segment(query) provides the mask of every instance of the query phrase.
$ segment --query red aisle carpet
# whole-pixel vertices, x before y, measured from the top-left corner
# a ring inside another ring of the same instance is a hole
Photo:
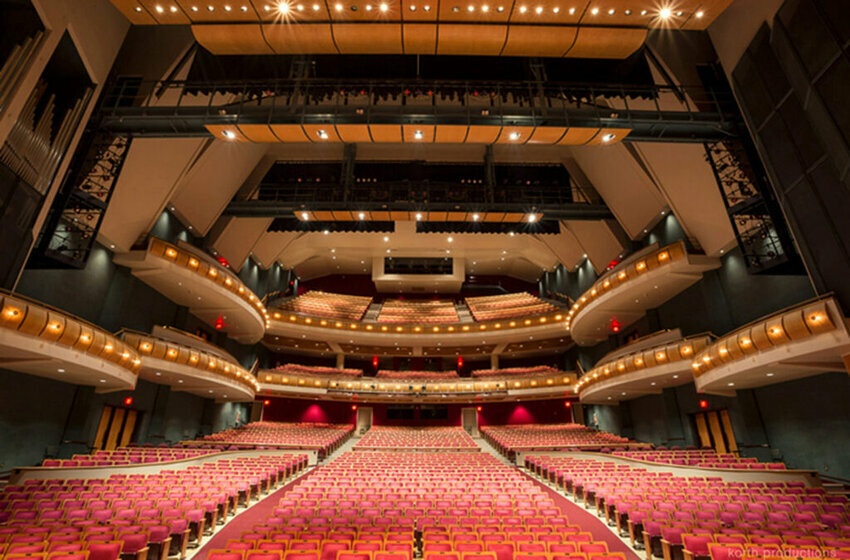
[[[210,550],[225,549],[228,540],[239,539],[242,533],[253,529],[254,525],[262,524],[266,517],[271,516],[282,495],[293,487],[296,481],[292,481],[266,497],[258,503],[234,517],[195,553],[193,560],[205,560]],[[580,525],[583,531],[592,533],[595,541],[605,541],[610,552],[624,552],[627,560],[642,560],[620,540],[612,532],[599,518],[566,499],[548,487],[529,476],[532,480],[550,495],[555,503],[564,513],[572,524]]]
[[[266,518],[272,515],[274,510],[285,492],[289,491],[299,479],[288,483],[270,494],[248,509],[230,519],[226,526],[222,528],[198,550],[191,560],[205,560],[209,552],[213,550],[226,549],[227,540],[239,540],[243,532],[251,531],[255,525],[262,524]]]
[[[606,543],[610,552],[624,552],[627,560],[642,560],[625,543],[615,536],[611,529],[599,517],[568,500],[547,486],[527,474],[523,473],[549,494],[555,503],[563,512],[571,524],[581,526],[583,532],[589,532],[593,535],[594,541],[602,541]]]

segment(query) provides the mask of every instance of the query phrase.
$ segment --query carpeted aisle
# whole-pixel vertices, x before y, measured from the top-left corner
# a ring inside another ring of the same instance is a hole
[[[193,560],[205,560],[211,550],[225,549],[228,540],[235,540],[240,538],[243,532],[251,531],[255,525],[262,524],[266,518],[272,515],[284,493],[292,489],[301,478],[301,476],[273,492],[261,500],[232,518],[201,547],[192,554],[186,554]]]
[[[573,503],[536,479],[524,472],[522,473],[550,495],[557,506],[561,509],[571,524],[582,526],[582,531],[591,533],[595,541],[603,541],[607,543],[609,552],[624,552],[627,560],[640,560],[642,559],[622,541],[614,533],[600,518],[581,507]]]

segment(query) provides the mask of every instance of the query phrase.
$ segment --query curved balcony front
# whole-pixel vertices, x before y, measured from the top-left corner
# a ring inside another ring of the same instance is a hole
[[[634,256],[598,279],[591,288],[579,297],[567,313],[566,325],[573,340],[581,346],[590,346],[606,340],[610,332],[615,332],[632,324],[645,314],[646,310],[658,307],[700,280],[705,272],[719,267],[721,263],[717,258],[689,254],[682,241],[659,248],[651,248]]]
[[[96,387],[97,392],[108,392],[120,390],[132,390],[135,386],[141,366],[140,357],[134,349],[110,333],[70,314],[18,295],[3,292],[0,296],[0,351],[3,368],[69,383]]]
[[[324,354],[340,353],[370,357],[374,355],[433,356],[483,356],[492,354],[519,355],[540,354],[563,350],[571,344],[563,323],[566,313],[560,310],[548,314],[487,321],[444,324],[389,323],[345,320],[283,312],[273,312],[264,343],[273,350],[301,353]]]
[[[733,396],[738,389],[749,389],[823,373],[846,370],[846,366],[842,359],[847,360],[850,355],[850,332],[848,322],[836,300],[831,297],[824,297],[802,303],[753,322],[722,337],[699,353],[691,364],[697,390],[704,393]]]
[[[124,341],[135,349],[141,357],[141,369],[139,374],[142,378],[155,383],[169,385],[174,390],[191,393],[204,398],[213,398],[220,402],[237,402],[252,401],[259,386],[253,375],[223,351],[215,354],[190,346],[136,331],[125,330],[121,333]]]
[[[132,274],[179,305],[188,307],[192,314],[242,343],[255,343],[263,337],[268,317],[266,308],[257,296],[234,274],[194,248],[174,245],[157,238],[151,238],[146,248],[115,255],[114,260],[117,264],[131,268]]]
[[[603,359],[577,382],[575,389],[582,403],[591,404],[613,404],[650,394],[660,394],[664,388],[690,383],[693,379],[691,365],[694,357],[711,343],[711,337],[707,335],[700,335],[692,337],[681,338],[654,345],[628,345],[640,347],[628,352],[628,346],[611,359]]]
[[[261,370],[258,374],[263,394],[295,398],[368,402],[420,403],[468,403],[513,400],[536,400],[558,398],[569,396],[576,377],[574,372],[551,372],[546,375],[509,376],[483,380],[464,378],[434,380],[412,379],[389,379],[326,375],[296,374],[271,370]]]

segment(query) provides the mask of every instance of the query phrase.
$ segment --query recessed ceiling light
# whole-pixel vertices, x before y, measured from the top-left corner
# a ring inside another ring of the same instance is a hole
[[[516,131],[514,131],[509,134],[509,139],[514,141],[519,139],[520,137],[520,133]]]
[[[556,14],[559,13],[560,9],[559,7],[554,7],[552,11]]]
[[[697,19],[698,18],[702,18],[704,15],[704,11],[700,11],[702,10],[698,11],[697,11],[695,15]]]
[[[610,15],[614,15],[615,13],[615,9],[612,8],[608,10],[608,14]]]
[[[142,8],[137,6],[133,9],[137,12],[142,12]]]
[[[422,215],[421,213],[417,213],[415,216],[415,218],[417,221],[421,221],[423,216]]]
[[[467,9],[468,9],[469,12],[473,12],[475,8],[474,7],[473,5],[469,5]]]
[[[343,8],[342,4],[338,3],[336,4],[335,5],[335,10],[338,12],[343,10]]]
[[[497,8],[497,12],[502,13],[504,11],[504,7],[502,6],[498,6]]]
[[[767,377],[771,377],[775,375],[775,374],[771,372],[766,374]]]
[[[229,130],[225,130],[222,134],[226,139],[231,140],[235,139],[236,135],[233,131]]]
[[[540,14],[544,11],[543,10],[542,6],[538,6],[535,8],[535,12],[538,14]]]
[[[528,219],[528,223],[532,223],[536,222],[537,218],[536,214],[529,214]]]
[[[659,17],[662,19],[669,19],[672,15],[672,10],[668,7],[664,7],[666,8],[662,8],[659,12]]]
[[[599,9],[598,8],[594,8],[591,10],[591,14],[594,15],[598,15],[599,11]]]
[[[358,215],[358,219],[360,220],[364,220],[366,216],[364,212],[359,212]]]
[[[524,6],[521,6],[520,9],[520,13],[525,13],[527,10],[528,9]]]
[[[570,8],[569,10],[569,14],[572,15],[574,15],[576,11],[576,9],[574,8]]]
[[[225,11],[230,12],[232,9],[230,5],[225,5],[224,8]]]
[[[481,9],[482,12],[485,13],[489,12],[489,6],[485,4],[485,5],[482,6]]]
[[[388,6],[386,3],[382,3],[381,5],[380,3],[380,11],[383,12],[387,12],[388,10]]]
[[[450,243],[454,242],[453,241],[453,236],[452,238],[451,236],[447,238],[447,241]]]
[[[389,237],[388,236],[384,236],[384,239],[383,237],[384,242],[388,242],[389,241]]]
[[[420,130],[416,130],[414,133],[414,138],[418,140],[422,139],[424,137],[424,133]]]
[[[602,139],[603,142],[607,143],[615,139],[616,135],[613,133],[608,133],[603,136]]]
[[[480,218],[479,214],[475,213],[472,216],[473,221],[475,221],[477,222]]]
[[[323,232],[324,235],[328,235],[329,234],[329,230],[325,229]]]
[[[65,369],[61,368],[57,369],[57,372],[62,373],[66,372],[65,371]]]

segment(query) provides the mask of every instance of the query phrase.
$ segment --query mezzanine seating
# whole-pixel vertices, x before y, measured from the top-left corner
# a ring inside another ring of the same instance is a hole
[[[497,369],[475,370],[471,372],[471,376],[480,378],[485,377],[508,377],[532,375],[545,375],[562,376],[563,372],[551,366],[541,365],[543,366],[506,368]]]
[[[321,366],[314,366],[295,364],[287,364],[276,367],[274,371],[284,373],[290,373],[294,375],[338,376],[360,377],[364,373],[358,369],[342,368],[343,369]]]
[[[307,423],[256,422],[241,427],[227,430],[207,436],[192,443],[213,444],[219,444],[224,443],[241,448],[260,447],[290,448],[297,449],[316,449],[323,453],[328,453],[343,443],[353,432],[355,426],[348,424]]]
[[[270,560],[249,555],[271,551],[277,560],[368,560],[412,560],[415,554],[425,560],[625,560],[622,554],[608,552],[607,543],[595,542],[591,534],[570,523],[546,492],[522,474],[486,453],[423,453],[349,452],[310,473],[285,494],[272,514],[239,539],[230,541],[227,548],[210,555],[209,560]]]
[[[406,371],[384,370],[378,370],[375,377],[379,379],[398,380],[425,381],[437,381],[459,379],[458,372],[452,370],[446,371]]]
[[[802,481],[731,482],[717,477],[684,477],[611,462],[562,456],[528,455],[525,460],[526,467],[588,505],[595,505],[599,513],[622,534],[628,534],[633,543],[647,548],[647,558],[663,556],[667,560],[685,557],[722,559],[709,551],[711,545],[738,545],[750,552],[745,557],[764,557],[765,546],[778,556],[795,558],[812,556],[850,558],[850,536],[850,504],[844,495],[828,495],[823,488],[806,487]],[[801,546],[809,551],[804,555]]]
[[[454,303],[450,300],[428,300],[422,301],[393,299],[389,299],[383,302],[377,321],[389,323],[411,323],[434,324],[457,323],[459,319]]]
[[[493,296],[473,297],[465,297],[465,302],[476,321],[485,321],[529,316],[547,313],[557,310],[555,306],[540,299],[526,292]]]
[[[75,455],[70,459],[65,460],[55,459],[45,459],[41,466],[46,467],[89,467],[118,466],[147,463],[155,463],[175,461],[199,457],[217,452],[215,449],[198,449],[159,447],[121,447],[114,450],[99,450],[89,455],[81,454]]]
[[[105,479],[31,479],[19,484],[6,486],[0,493],[0,555],[9,560],[13,558],[34,558],[40,560],[54,560],[53,553],[76,553],[82,557],[74,560],[117,560],[120,553],[122,560],[163,560],[171,554],[184,558],[189,542],[199,543],[211,529],[242,505],[249,505],[272,488],[307,466],[307,455],[284,455],[219,460],[178,470],[163,470],[156,474],[115,474]]]
[[[482,435],[497,449],[505,455],[524,449],[559,448],[597,449],[605,446],[635,443],[627,438],[623,438],[610,433],[597,431],[582,425],[573,423],[569,424],[539,424],[496,426],[486,426],[481,428]]]
[[[373,426],[359,442],[355,444],[355,449],[425,449],[458,450],[478,449],[477,445],[467,433],[460,427],[440,427],[418,428],[396,427],[377,427]]]
[[[731,454],[720,454],[712,449],[651,449],[653,450],[625,451],[616,450],[612,452],[613,456],[628,458],[657,463],[681,466],[692,466],[710,468],[758,470],[782,470],[786,468],[782,462],[760,463],[757,458],[747,457],[741,457]]]
[[[366,297],[315,291],[311,291],[284,302],[277,308],[284,312],[291,312],[314,316],[355,321],[361,320],[372,301],[372,297]]]

